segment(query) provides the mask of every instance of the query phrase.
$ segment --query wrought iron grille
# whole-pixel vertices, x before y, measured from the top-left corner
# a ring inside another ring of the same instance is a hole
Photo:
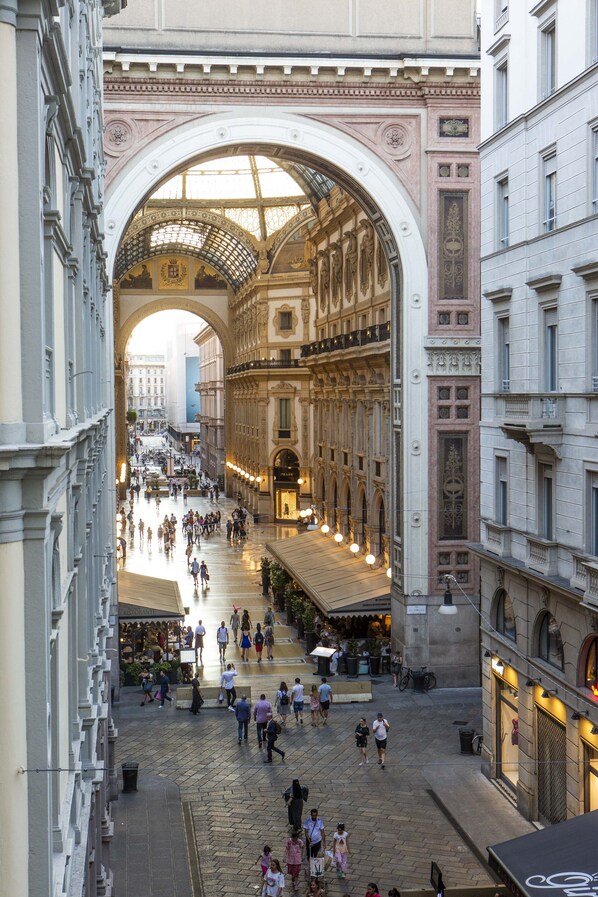
[[[540,820],[546,823],[557,823],[566,819],[566,728],[548,714],[537,707],[537,750],[538,772],[538,809]]]

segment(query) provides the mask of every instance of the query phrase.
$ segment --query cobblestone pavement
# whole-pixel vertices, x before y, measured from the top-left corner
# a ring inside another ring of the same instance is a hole
[[[349,878],[342,883],[329,873],[330,895],[363,894],[368,881],[377,881],[383,895],[394,885],[402,890],[428,887],[431,859],[441,867],[446,887],[493,885],[491,878],[479,859],[488,845],[532,830],[479,771],[479,758],[459,754],[458,724],[480,728],[481,698],[477,689],[435,691],[424,695],[397,692],[385,676],[374,687],[375,703],[332,706],[328,727],[297,726],[292,718],[278,744],[287,752],[284,765],[276,755],[272,765],[263,765],[265,750],[259,751],[253,726],[248,744],[237,745],[236,718],[222,709],[204,711],[197,717],[173,707],[139,706],[139,692],[125,688],[113,712],[118,730],[117,763],[131,759],[140,763],[138,795],[126,795],[128,808],[133,800],[144,801],[162,777],[178,785],[182,806],[192,817],[204,891],[206,897],[247,897],[259,888],[258,854],[265,843],[271,844],[275,856],[282,860],[288,831],[282,793],[295,776],[310,788],[309,806],[318,806],[331,840],[337,822],[342,821],[350,834]],[[248,544],[230,548],[223,536],[213,536],[198,553],[210,565],[211,588],[208,594],[192,595],[181,541],[173,560],[167,561],[161,553],[133,548],[127,560],[127,570],[180,579],[184,604],[192,603],[189,623],[195,625],[199,611],[210,633],[222,618],[229,620],[232,600],[253,611],[255,623],[266,606],[260,594],[257,568],[265,540],[276,536],[276,527],[253,529]],[[290,638],[283,661],[261,670],[254,661],[242,667],[243,679],[254,688],[261,682],[271,700],[278,676],[291,681],[298,674],[307,685],[316,680],[292,631],[276,630]],[[369,765],[360,769],[352,731],[363,713],[370,727],[379,708],[391,722],[386,769],[379,768],[372,744]],[[122,850],[115,863],[116,894],[126,897],[164,897],[179,891],[128,886]],[[217,684],[220,672],[215,643],[205,653],[204,683]],[[457,832],[433,798],[435,794],[478,847],[478,856]],[[115,807],[116,832],[126,820],[120,801]],[[162,501],[161,516],[175,503]],[[181,863],[185,852],[184,839],[178,848]],[[181,519],[182,501],[174,512]],[[157,526],[152,508],[151,526]]]

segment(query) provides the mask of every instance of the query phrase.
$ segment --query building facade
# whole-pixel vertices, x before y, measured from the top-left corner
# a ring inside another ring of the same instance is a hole
[[[225,412],[225,387],[224,358],[221,343],[212,328],[206,325],[193,337],[199,353],[199,378],[195,388],[199,395],[200,410],[195,420],[199,423],[199,447],[202,472],[214,480],[225,475],[225,445],[224,434]]]
[[[475,605],[478,588],[477,564],[466,544],[478,530],[478,401],[479,379],[478,188],[479,90],[476,3],[408,0],[390,17],[376,4],[337,0],[325,9],[288,10],[279,22],[265,4],[257,4],[230,29],[216,3],[209,4],[211,29],[205,31],[182,2],[130,7],[105,29],[105,66],[108,260],[115,280],[115,329],[124,338],[135,320],[157,308],[187,308],[208,322],[221,339],[227,372],[225,434],[229,492],[240,492],[248,507],[273,519],[289,519],[317,500],[335,524],[360,532],[376,550],[376,564],[390,566],[394,640],[409,664],[434,667],[442,684],[473,684],[479,681],[477,613],[457,590],[461,624],[448,634],[446,622],[436,615],[449,572]],[[281,199],[307,217],[285,222],[266,207],[272,194],[261,193],[262,218],[249,215],[241,196],[206,195],[202,209],[186,202],[183,217],[180,189],[193,193],[212,160],[230,167],[244,154],[276,163],[303,188]],[[325,444],[337,422],[332,417],[354,387],[364,399],[364,425],[373,427],[363,471],[351,469],[360,454],[339,430],[335,449]],[[316,254],[280,278],[275,268],[282,244],[309,218],[319,233]],[[321,306],[310,285],[335,263],[343,272],[343,307]],[[122,280],[140,275],[150,247],[154,272],[151,295],[134,294]],[[363,258],[371,259],[370,242],[383,255],[389,280],[370,294],[375,263],[358,269],[364,240]],[[389,325],[389,361],[375,338],[359,353],[348,337],[371,329],[383,334]],[[207,264],[227,283],[227,299],[202,277],[195,289],[199,266]],[[329,422],[316,443],[313,411],[328,405]],[[336,468],[336,499],[315,488]],[[365,490],[367,481],[368,523],[355,509]],[[323,352],[308,348],[320,338],[316,327],[326,333]],[[324,208],[337,187],[338,214]],[[327,342],[344,327],[342,349]],[[343,191],[361,211],[354,221]],[[370,292],[361,293],[361,277],[370,276]]]
[[[6,0],[0,4],[0,96],[3,120],[0,138],[0,467],[0,606],[10,640],[8,695],[0,704],[1,875],[3,892],[15,895],[111,895],[109,848],[112,832],[109,803],[115,792],[113,742],[116,734],[110,721],[110,681],[113,650],[111,620],[115,610],[115,527],[112,314],[103,243],[103,184],[101,30],[104,4],[91,0],[52,4]]]
[[[133,410],[137,412],[138,419],[137,423],[139,432],[151,432],[163,430],[166,422],[165,359],[163,355],[135,355],[126,355],[126,385],[127,411]]]
[[[583,0],[521,3],[487,0],[483,5],[482,237],[483,347],[484,358],[481,436],[481,514],[482,633],[484,704],[484,767],[488,775],[504,782],[526,817],[551,823],[598,807],[596,760],[598,753],[597,663],[598,599],[596,564],[598,552],[597,348],[598,137],[596,3]]]

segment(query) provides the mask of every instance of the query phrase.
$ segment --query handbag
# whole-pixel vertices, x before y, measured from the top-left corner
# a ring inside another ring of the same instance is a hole
[[[218,699],[218,703],[221,704],[223,703],[224,699],[224,693],[222,689],[221,689],[219,693]]]

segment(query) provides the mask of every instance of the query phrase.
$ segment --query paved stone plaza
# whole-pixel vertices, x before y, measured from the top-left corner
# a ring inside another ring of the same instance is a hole
[[[125,688],[115,712],[118,763],[130,759],[139,762],[139,792],[123,796],[115,806],[116,835],[113,850],[117,894],[136,897],[169,893],[181,897],[197,892],[181,872],[187,864],[184,828],[191,843],[191,878],[197,858],[204,894],[234,897],[254,893],[259,883],[258,853],[265,843],[272,845],[274,856],[282,859],[288,830],[282,791],[297,777],[310,788],[309,806],[318,806],[330,837],[341,820],[350,834],[349,878],[343,883],[329,874],[330,894],[363,894],[368,881],[377,881],[383,895],[394,885],[402,890],[427,887],[431,859],[440,865],[447,886],[489,887],[494,883],[480,861],[487,845],[524,833],[532,828],[479,772],[479,758],[459,754],[458,725],[480,727],[480,693],[478,689],[440,690],[422,696],[393,689],[387,676],[374,686],[374,703],[333,706],[328,727],[297,726],[292,718],[278,744],[287,752],[285,765],[276,755],[272,766],[264,765],[253,728],[248,743],[238,746],[235,717],[223,709],[203,711],[197,718],[175,707],[139,706],[139,692]],[[243,548],[229,547],[223,534],[210,537],[198,553],[211,567],[210,593],[194,597],[180,540],[173,560],[167,561],[154,544],[151,557],[137,545],[128,556],[127,569],[180,580],[184,605],[191,603],[189,623],[195,624],[199,609],[208,631],[204,684],[218,682],[215,630],[221,618],[229,620],[232,601],[249,607],[256,623],[265,608],[256,567],[266,539],[274,536],[274,527],[254,529]],[[299,642],[290,642],[275,670],[260,670],[254,660],[242,666],[240,680],[255,688],[262,683],[271,701],[280,675],[290,682],[298,674],[308,686],[314,680],[313,667],[305,663]],[[369,766],[360,768],[352,732],[362,712],[370,726],[379,708],[391,722],[386,770],[379,768],[372,745]],[[170,783],[178,786],[183,814],[177,814]],[[463,840],[449,816],[453,816],[467,834]],[[162,502],[160,514],[169,513],[175,502]],[[179,499],[174,513],[180,518],[184,507]],[[231,646],[231,659],[238,659],[238,650]]]

